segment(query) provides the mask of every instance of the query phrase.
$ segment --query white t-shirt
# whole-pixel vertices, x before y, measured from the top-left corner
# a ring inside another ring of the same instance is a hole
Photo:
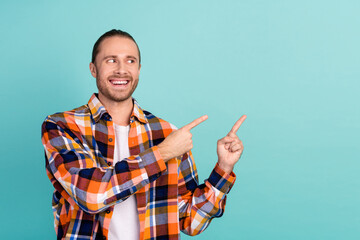
[[[134,195],[131,195],[130,197],[121,203],[115,204],[113,214],[110,222],[108,238],[110,240],[138,240],[140,232],[139,221],[137,207],[136,199]],[[113,164],[121,160],[130,156],[128,144],[128,137],[130,126],[122,126],[114,124],[115,132],[115,144],[114,159]]]

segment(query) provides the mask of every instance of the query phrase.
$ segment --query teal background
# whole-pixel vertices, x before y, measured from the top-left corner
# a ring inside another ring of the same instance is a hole
[[[44,154],[40,139],[40,126],[46,115],[71,109],[86,103],[97,87],[88,69],[93,44],[100,35],[114,27],[129,31],[136,39],[142,52],[142,67],[139,86],[134,95],[142,107],[180,127],[203,114],[209,114],[209,119],[192,131],[195,147],[193,151],[201,180],[206,179],[216,162],[216,141],[224,136],[243,113],[249,116],[238,133],[245,146],[245,150],[235,170],[237,181],[228,197],[226,211],[222,218],[214,219],[206,231],[192,239],[274,239],[360,239],[360,204],[359,155],[360,113],[359,109],[360,71],[360,1],[336,1],[314,0],[294,1],[266,0],[190,1],[9,1],[0,2],[0,26],[1,138],[1,239],[55,239],[51,206],[52,185],[46,176]],[[191,238],[182,234],[183,239]]]

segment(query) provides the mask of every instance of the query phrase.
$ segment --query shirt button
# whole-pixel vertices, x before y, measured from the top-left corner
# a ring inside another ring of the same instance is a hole
[[[114,140],[111,138],[109,138],[109,142],[112,142]]]
[[[104,211],[108,214],[110,213],[110,210],[108,210]]]

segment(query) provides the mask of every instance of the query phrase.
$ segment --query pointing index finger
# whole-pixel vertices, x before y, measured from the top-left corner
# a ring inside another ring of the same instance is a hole
[[[229,134],[232,133],[236,134],[236,133],[246,118],[248,116],[244,115],[243,115],[234,125],[229,133]]]
[[[196,119],[190,123],[182,127],[183,129],[190,130],[198,125],[204,121],[208,119],[208,116],[206,115],[204,115]]]

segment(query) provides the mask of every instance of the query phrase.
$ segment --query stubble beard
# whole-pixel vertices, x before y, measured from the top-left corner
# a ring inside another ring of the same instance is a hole
[[[120,94],[115,92],[111,92],[109,88],[106,87],[106,83],[103,83],[100,78],[96,78],[96,82],[99,93],[100,93],[105,97],[110,100],[116,102],[122,102],[131,98],[133,93],[135,90],[137,86],[139,78],[134,80],[132,77],[129,77],[130,82],[127,84],[133,83],[133,85],[129,92],[126,94],[122,92]]]

